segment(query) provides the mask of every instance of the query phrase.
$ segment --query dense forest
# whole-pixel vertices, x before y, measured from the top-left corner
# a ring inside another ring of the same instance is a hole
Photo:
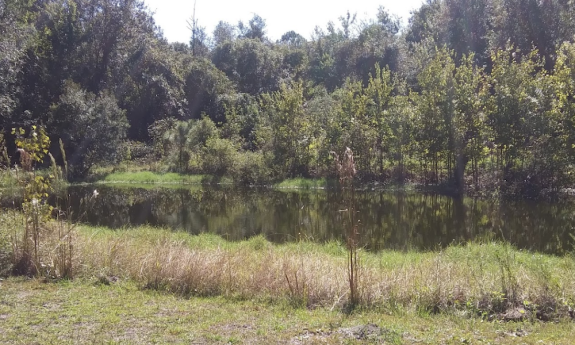
[[[335,174],[334,161],[348,146],[354,152],[358,178],[365,181],[424,183],[449,186],[458,191],[490,191],[531,196],[562,190],[571,184],[575,152],[575,2],[566,0],[429,0],[413,13],[405,27],[382,7],[374,10],[372,19],[359,21],[353,13],[344,14],[335,22],[316,28],[310,40],[291,30],[274,42],[266,36],[266,20],[255,14],[247,24],[220,22],[211,34],[201,24],[201,18],[191,18],[189,44],[167,42],[149,10],[139,0],[0,0],[0,124],[9,147],[12,128],[42,125],[52,139],[52,154],[59,156],[58,138],[66,147],[72,178],[83,178],[95,164],[115,164],[126,159],[160,160],[167,171],[232,177],[237,183],[256,184],[293,177],[330,177]]]

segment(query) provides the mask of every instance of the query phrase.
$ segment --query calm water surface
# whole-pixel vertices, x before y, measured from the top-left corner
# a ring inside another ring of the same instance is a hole
[[[575,230],[575,204],[571,202],[550,203],[529,201],[499,202],[471,198],[457,199],[445,196],[412,192],[355,192],[355,204],[350,204],[350,196],[328,191],[281,191],[265,189],[242,189],[198,186],[185,189],[170,189],[118,188],[97,186],[99,194],[82,220],[93,225],[121,228],[146,224],[161,226],[196,234],[207,232],[220,235],[230,240],[241,240],[260,234],[277,243],[306,239],[322,242],[332,240],[344,241],[346,232],[350,227],[350,205],[355,205],[362,245],[371,250],[391,249],[400,250],[433,250],[455,243],[462,243],[472,240],[506,240],[523,249],[562,255],[573,249]],[[73,205],[79,205],[78,199],[91,194],[95,187],[73,187],[68,190]]]

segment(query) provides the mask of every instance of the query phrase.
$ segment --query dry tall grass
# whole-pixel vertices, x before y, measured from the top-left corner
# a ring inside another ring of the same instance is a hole
[[[105,275],[135,280],[145,287],[189,295],[207,296],[222,295],[236,298],[284,300],[308,306],[341,307],[349,300],[348,270],[345,246],[304,243],[276,246],[260,238],[240,243],[230,243],[212,236],[195,237],[156,229],[141,228],[116,233],[101,229],[82,228],[76,239],[76,266],[82,276]],[[549,313],[564,311],[575,303],[575,260],[570,257],[559,258],[521,252],[501,244],[474,244],[460,247],[452,247],[441,253],[404,253],[386,252],[378,254],[363,253],[358,298],[362,306],[437,311],[449,309],[488,313],[500,312],[519,307],[540,312],[543,305]],[[507,257],[510,267],[503,271],[501,257]]]

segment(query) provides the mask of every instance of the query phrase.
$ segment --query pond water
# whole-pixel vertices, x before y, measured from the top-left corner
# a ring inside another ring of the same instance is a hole
[[[206,232],[220,235],[230,240],[242,240],[260,234],[277,243],[306,239],[321,242],[332,240],[344,241],[350,227],[350,209],[355,208],[361,245],[370,250],[392,249],[397,250],[435,250],[454,243],[464,243],[471,240],[507,240],[519,248],[553,254],[563,254],[573,249],[575,230],[575,204],[569,201],[550,203],[530,201],[496,202],[491,200],[467,198],[460,199],[434,194],[411,192],[356,192],[353,204],[350,195],[329,191],[290,191],[262,189],[244,189],[198,186],[185,189],[155,188],[124,188],[97,186],[99,194],[87,208],[79,209],[79,199],[92,194],[95,186],[69,187],[68,194],[76,215],[85,212],[82,221],[95,225],[119,228],[148,224],[197,234]],[[54,196],[50,202],[56,203]]]

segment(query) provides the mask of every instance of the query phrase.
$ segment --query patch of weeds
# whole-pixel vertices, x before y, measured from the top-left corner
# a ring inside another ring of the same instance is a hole
[[[495,307],[494,305],[496,311],[500,311],[515,307],[521,303],[520,297],[520,287],[518,283],[515,250],[514,252],[509,244],[503,244],[499,250],[495,254],[495,256],[499,265],[502,295]]]

